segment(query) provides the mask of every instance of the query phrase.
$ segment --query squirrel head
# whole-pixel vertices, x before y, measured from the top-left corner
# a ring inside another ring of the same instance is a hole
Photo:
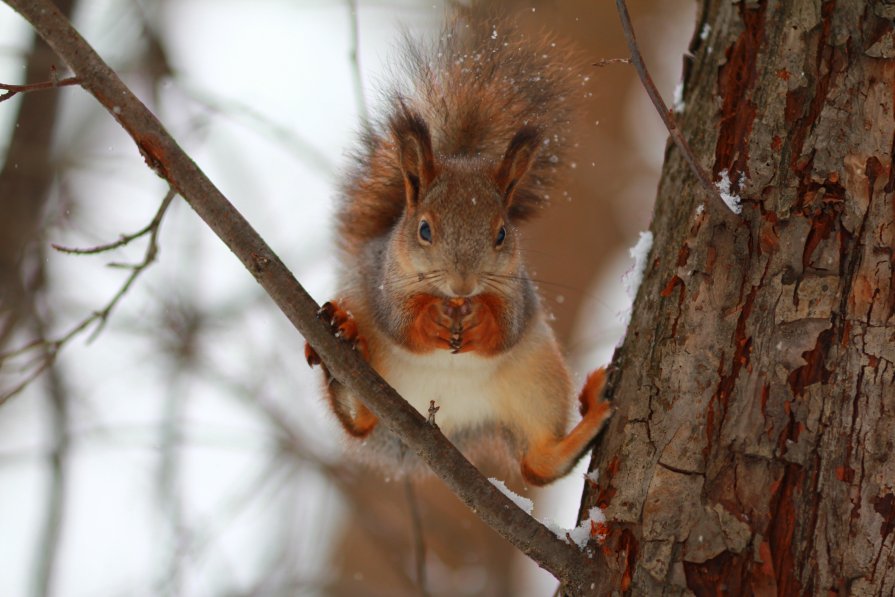
[[[398,164],[404,180],[405,208],[391,239],[392,257],[401,275],[416,275],[420,282],[427,281],[431,291],[446,296],[472,296],[489,289],[502,294],[509,292],[518,277],[521,265],[518,230],[510,219],[515,191],[535,160],[542,136],[536,126],[522,126],[511,139],[501,160],[497,163],[480,156],[435,156],[429,127],[422,116],[403,105],[390,124]]]

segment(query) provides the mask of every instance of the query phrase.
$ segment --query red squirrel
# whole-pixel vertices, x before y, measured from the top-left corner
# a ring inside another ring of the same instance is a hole
[[[566,474],[582,455],[611,412],[600,396],[606,376],[601,368],[590,374],[578,398],[582,419],[567,432],[575,395],[570,375],[534,285],[525,268],[519,226],[545,208],[550,192],[564,165],[578,100],[585,96],[584,78],[575,67],[574,53],[550,39],[526,37],[505,21],[456,20],[448,26],[432,47],[407,39],[403,53],[406,83],[388,94],[388,111],[380,121],[367,128],[342,188],[342,202],[336,218],[342,265],[338,297],[320,310],[338,336],[353,345],[379,374],[425,417],[432,404],[439,428],[467,455],[497,446],[516,462],[528,483],[542,486]],[[421,466],[354,395],[324,369],[327,399],[348,435],[364,440],[362,452],[372,460],[403,472]],[[315,352],[306,345],[308,364],[321,364]]]

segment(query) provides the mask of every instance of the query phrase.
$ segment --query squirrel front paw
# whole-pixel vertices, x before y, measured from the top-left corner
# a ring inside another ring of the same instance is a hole
[[[357,322],[341,301],[328,301],[317,311],[317,317],[328,323],[332,332],[336,337],[349,344],[360,353],[364,360],[369,361],[369,350],[365,338],[359,334]],[[311,367],[323,363],[314,349],[306,341],[305,346],[305,359]]]
[[[499,314],[504,311],[503,301],[495,294],[482,294],[466,300],[466,309],[453,318],[454,322],[459,322],[459,328],[454,347],[453,353],[476,352],[483,355],[491,355],[501,351],[504,344],[505,336],[500,323]]]
[[[426,294],[420,294],[412,297],[408,302],[406,310],[410,315],[411,324],[408,329],[406,344],[412,351],[425,352],[438,349],[449,350],[453,353],[477,352],[486,355],[497,353],[503,348],[504,338],[498,314],[503,312],[503,303],[499,297],[489,294],[483,294],[468,298],[447,298]]]
[[[444,311],[443,304],[444,299],[430,294],[419,294],[411,297],[408,301],[405,308],[410,324],[407,329],[405,344],[410,350],[423,353],[436,349],[452,349],[453,343],[452,321]]]

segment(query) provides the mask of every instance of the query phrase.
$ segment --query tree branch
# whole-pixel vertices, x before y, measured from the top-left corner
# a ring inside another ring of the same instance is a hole
[[[77,85],[81,83],[75,76],[60,80],[51,80],[37,83],[21,85],[0,84],[0,89],[6,92],[0,95],[0,103],[10,99],[19,93],[23,93],[41,90],[53,89],[59,87]]]
[[[711,181],[710,176],[698,161],[686,140],[679,129],[672,113],[664,102],[647,70],[635,38],[625,0],[615,0],[625,38],[631,55],[630,59],[648,95],[660,116],[675,144],[682,153],[691,170],[700,182],[708,195],[717,199],[718,204],[724,206],[724,212],[732,213],[716,187]]]
[[[23,15],[80,79],[83,87],[99,101],[133,138],[147,163],[155,172],[167,180],[250,271],[294,326],[301,332],[337,379],[358,395],[386,426],[420,456],[457,496],[489,525],[519,549],[557,577],[571,594],[583,592],[598,580],[595,568],[587,557],[575,547],[561,541],[550,531],[520,509],[483,477],[437,429],[431,426],[353,351],[330,333],[329,328],[316,317],[317,305],[266,243],[177,144],[151,112],[142,104],[48,0],[6,0],[7,4]]]

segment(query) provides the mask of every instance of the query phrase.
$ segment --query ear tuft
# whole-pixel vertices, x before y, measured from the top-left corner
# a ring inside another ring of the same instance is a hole
[[[408,108],[403,100],[399,100],[399,111],[390,118],[389,125],[397,150],[397,157],[404,179],[407,202],[409,207],[415,207],[430,186],[436,175],[436,170],[430,132],[427,124],[419,113]]]
[[[528,172],[535,160],[542,141],[542,134],[539,128],[531,125],[525,125],[517,131],[507,148],[503,159],[496,171],[494,179],[504,198],[504,204],[507,209],[512,205],[514,192],[520,181]]]

